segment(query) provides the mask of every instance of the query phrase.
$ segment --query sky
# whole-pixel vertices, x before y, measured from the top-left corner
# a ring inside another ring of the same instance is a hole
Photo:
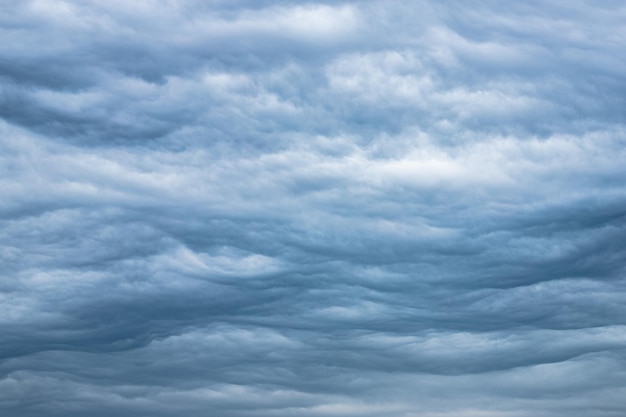
[[[176,417],[622,417],[626,406],[626,7],[623,1],[368,0],[356,1],[186,0],[2,0],[0,10],[0,414],[13,417]]]

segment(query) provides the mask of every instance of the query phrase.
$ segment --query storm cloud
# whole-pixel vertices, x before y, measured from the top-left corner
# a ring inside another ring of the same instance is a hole
[[[0,6],[0,411],[8,416],[32,416],[409,417],[413,416],[622,417],[626,404],[626,9],[620,1],[299,1],[5,0]]]

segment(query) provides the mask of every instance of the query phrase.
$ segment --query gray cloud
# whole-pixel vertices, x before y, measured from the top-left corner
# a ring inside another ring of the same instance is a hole
[[[622,416],[626,362],[626,225],[624,84],[624,9],[619,2],[530,2],[504,5],[498,2],[286,1],[40,1],[0,4],[0,254],[0,410],[13,416],[169,416],[173,415],[266,416]]]

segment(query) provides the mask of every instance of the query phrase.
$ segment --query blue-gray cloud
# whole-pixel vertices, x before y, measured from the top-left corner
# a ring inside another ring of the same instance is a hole
[[[626,9],[618,2],[532,2],[330,1],[37,1],[6,1],[0,7],[0,313],[0,410],[12,416],[275,416],[622,416],[626,402],[626,208],[625,30]]]

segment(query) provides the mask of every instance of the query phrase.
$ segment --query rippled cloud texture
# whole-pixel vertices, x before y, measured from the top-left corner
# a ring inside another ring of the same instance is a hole
[[[622,1],[294,1],[4,0],[0,6],[0,413],[12,417],[40,416],[399,417],[554,417],[623,416],[626,402],[626,12]]]

